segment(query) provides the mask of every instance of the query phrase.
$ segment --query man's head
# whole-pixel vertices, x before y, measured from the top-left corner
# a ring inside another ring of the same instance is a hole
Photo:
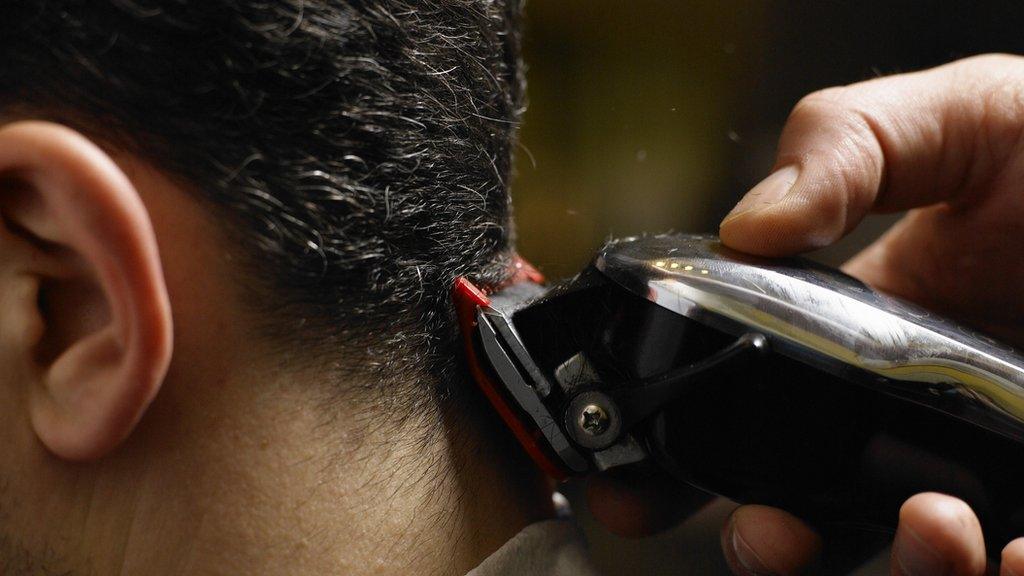
[[[0,33],[0,444],[13,447],[0,460],[0,569],[19,570],[19,555],[40,570],[76,565],[107,566],[112,559],[89,557],[90,542],[111,538],[124,519],[194,513],[215,533],[236,509],[267,500],[283,460],[318,463],[292,483],[324,486],[331,475],[352,475],[342,492],[324,496],[356,516],[386,503],[399,523],[415,517],[402,502],[426,478],[447,474],[452,431],[463,422],[451,403],[464,390],[448,298],[453,277],[465,274],[485,283],[501,280],[511,253],[508,187],[513,143],[523,101],[518,39],[519,0],[415,1],[106,0],[101,2],[19,0],[4,6]],[[415,478],[373,466],[404,458],[418,460]],[[106,510],[80,506],[105,506],[118,490],[149,486],[149,490]],[[282,518],[314,518],[280,508],[263,523],[293,530]],[[154,503],[152,491],[181,492],[184,477],[189,495]],[[220,495],[199,490],[212,481],[223,483]],[[138,541],[120,543],[126,563]],[[389,501],[376,501],[370,486],[389,492]],[[34,514],[38,525],[11,528]],[[64,527],[45,514],[67,514]],[[255,464],[261,451],[279,455]],[[232,460],[244,453],[254,464]]]

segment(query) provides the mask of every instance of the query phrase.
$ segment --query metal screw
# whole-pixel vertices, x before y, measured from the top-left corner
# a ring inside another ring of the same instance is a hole
[[[579,417],[579,426],[583,431],[592,436],[598,436],[609,428],[610,419],[604,408],[596,404],[588,404],[582,410]]]

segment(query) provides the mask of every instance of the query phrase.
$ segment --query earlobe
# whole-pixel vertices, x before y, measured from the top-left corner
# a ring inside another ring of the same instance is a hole
[[[74,460],[96,459],[111,451],[130,434],[161,386],[170,361],[172,340],[171,312],[155,237],[147,210],[129,179],[106,153],[81,134],[59,125],[41,122],[17,122],[0,130],[0,209],[1,241],[17,238],[17,250],[31,254],[16,261],[22,278],[32,278],[37,297],[8,300],[7,306],[21,307],[11,318],[37,317],[35,335],[14,352],[29,374],[28,408],[37,437],[57,456]]]

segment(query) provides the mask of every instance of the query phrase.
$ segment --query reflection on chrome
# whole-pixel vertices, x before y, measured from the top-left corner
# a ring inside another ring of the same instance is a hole
[[[597,261],[597,268],[626,288],[670,310],[728,331],[757,330],[787,344],[782,352],[834,373],[847,373],[851,368],[884,377],[863,382],[897,395],[903,393],[891,383],[919,383],[922,388],[933,391],[936,384],[982,406],[959,415],[989,429],[1024,439],[1024,358],[1009,346],[967,329],[916,306],[876,292],[852,278],[802,259],[770,260],[743,255],[723,247],[714,236],[688,236],[676,235],[613,243],[606,247]]]

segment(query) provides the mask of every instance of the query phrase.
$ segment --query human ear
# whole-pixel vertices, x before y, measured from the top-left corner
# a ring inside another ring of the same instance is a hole
[[[0,129],[0,355],[25,391],[25,403],[35,434],[52,453],[69,460],[97,459],[114,449],[129,435],[162,385],[171,357],[172,324],[169,300],[149,214],[129,179],[105,151],[79,133],[56,124],[32,121],[11,123]]]

